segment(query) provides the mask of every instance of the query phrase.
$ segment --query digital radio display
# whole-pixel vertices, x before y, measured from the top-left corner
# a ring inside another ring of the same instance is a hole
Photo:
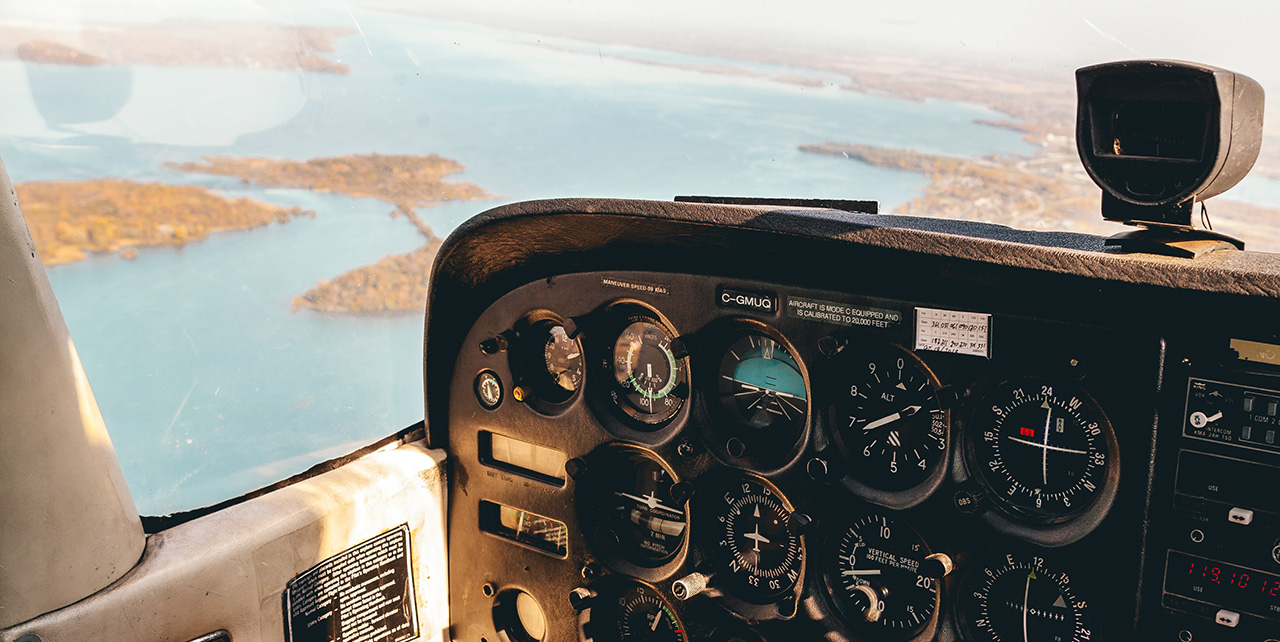
[[[1252,569],[1214,561],[1174,551],[1169,551],[1164,588],[1165,592],[1183,597],[1208,603],[1232,610],[1270,618],[1280,617],[1280,576],[1262,572]]]

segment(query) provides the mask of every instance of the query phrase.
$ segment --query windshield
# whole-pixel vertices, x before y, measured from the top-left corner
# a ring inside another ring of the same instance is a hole
[[[0,150],[103,413],[139,509],[147,515],[184,510],[234,497],[371,442],[423,418],[421,351],[427,276],[440,240],[469,216],[502,203],[543,197],[598,196],[668,199],[678,194],[875,199],[885,212],[982,220],[1020,227],[1112,234],[1123,229],[1098,215],[1099,191],[1084,173],[1074,150],[1074,68],[1109,60],[1150,57],[1192,59],[1246,73],[1272,89],[1280,86],[1269,26],[1276,10],[1259,0],[1205,8],[1202,3],[1018,2],[791,3],[747,6],[740,2],[525,3],[407,2],[226,3],[6,1],[0,25],[0,78],[8,91],[0,107]],[[1207,206],[1214,228],[1243,237],[1252,249],[1280,251],[1274,208],[1280,207],[1280,120],[1269,118],[1262,155],[1250,179]]]

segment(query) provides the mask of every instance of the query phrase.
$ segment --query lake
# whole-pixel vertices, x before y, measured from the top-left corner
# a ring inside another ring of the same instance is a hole
[[[178,173],[163,165],[211,154],[299,159],[357,153],[441,154],[468,167],[457,179],[476,183],[500,198],[492,202],[450,203],[421,212],[440,237],[472,215],[504,202],[546,197],[591,196],[666,199],[682,194],[878,199],[886,211],[920,193],[925,177],[797,151],[799,145],[834,140],[962,156],[1032,152],[1016,132],[975,124],[974,119],[1003,117],[983,107],[944,101],[915,102],[838,90],[827,72],[789,70],[793,76],[823,80],[818,88],[741,75],[718,75],[678,69],[669,65],[718,63],[765,75],[780,73],[777,67],[603,45],[400,16],[360,14],[362,34],[341,38],[334,57],[351,66],[349,76],[243,69],[124,67],[61,68],[0,61],[0,78],[12,96],[0,106],[0,152],[14,181],[111,177],[203,185],[227,194],[315,210],[317,217],[247,231],[222,233],[184,247],[142,249],[134,261],[103,254],[48,271],[141,513],[160,514],[206,505],[260,487],[398,430],[422,419],[422,315],[356,316],[293,311],[289,302],[319,281],[421,245],[422,239],[405,219],[391,219],[387,202],[297,190],[257,189],[233,179]],[[298,20],[341,25],[345,17],[319,15]]]

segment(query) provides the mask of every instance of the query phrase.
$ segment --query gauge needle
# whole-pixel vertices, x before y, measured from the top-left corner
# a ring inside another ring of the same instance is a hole
[[[1011,441],[1051,451],[1085,455],[1089,453],[1083,450],[1066,448],[1055,446],[1047,445],[1037,442],[1030,441],[1016,437],[1007,437]]]
[[[805,398],[796,395],[779,391],[771,388],[767,388],[748,383],[722,374],[723,378],[739,385],[749,392],[761,392],[774,395],[781,397],[801,400]]]
[[[913,416],[923,407],[916,404],[916,406],[910,406],[901,411],[874,421],[869,423],[863,428],[864,432],[868,432],[882,426],[896,421],[902,418]]]
[[[651,493],[645,497],[641,497],[618,491],[614,491],[614,495],[626,498],[646,506],[650,509],[660,509],[668,511],[674,514],[681,514],[681,511],[665,505],[656,497],[655,493]]]
[[[1052,407],[1046,403],[1047,411],[1044,429],[1042,460],[1042,466],[1043,482],[1047,487],[1047,465],[1048,443],[1051,419],[1052,415]]]
[[[757,524],[754,532],[745,534],[744,537],[755,541],[753,551],[758,552],[760,551],[759,547],[760,543],[770,544],[770,540],[759,533],[759,525]]]
[[[662,613],[661,611],[656,611],[654,615],[653,619],[650,625],[651,627],[651,631],[656,631],[661,617]]]
[[[1027,577],[1026,586],[1024,590],[1024,601],[1022,610],[1023,632],[1024,642],[1029,642],[1028,629],[1028,608],[1029,590],[1032,574],[1029,573]]]
[[[855,569],[842,571],[842,576],[853,576],[876,575],[880,575],[882,570],[876,569]]]

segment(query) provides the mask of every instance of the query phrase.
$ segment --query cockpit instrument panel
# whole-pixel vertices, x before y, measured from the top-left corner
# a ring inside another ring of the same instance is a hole
[[[452,639],[479,642],[499,641],[493,596],[520,592],[546,615],[542,640],[762,640],[1040,642],[1119,640],[1262,642],[1280,636],[1280,603],[1269,591],[1280,586],[1280,438],[1280,368],[1236,359],[1231,339],[1280,342],[1249,320],[1247,299],[1212,299],[1224,315],[1180,318],[1167,311],[1209,308],[1178,303],[1158,288],[945,257],[927,250],[853,245],[843,263],[818,259],[823,267],[910,266],[919,273],[852,280],[830,271],[735,258],[730,239],[697,238],[724,252],[663,255],[678,271],[639,270],[620,259],[635,252],[605,251],[542,273],[508,274],[466,325],[452,357],[447,413],[451,474],[450,529]],[[797,263],[831,246],[776,236]],[[1026,244],[1021,258],[1059,253]],[[493,515],[529,516],[514,527]],[[732,229],[758,241],[763,232]],[[1223,331],[1227,318],[1245,325]],[[510,625],[500,633],[524,640]]]

